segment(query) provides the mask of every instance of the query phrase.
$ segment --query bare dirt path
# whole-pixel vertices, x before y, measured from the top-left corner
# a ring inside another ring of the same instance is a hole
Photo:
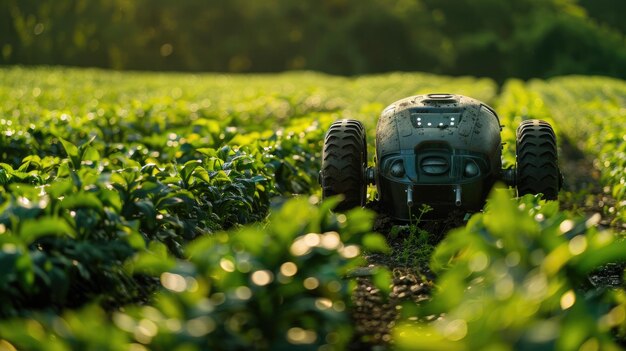
[[[448,219],[437,221],[426,221],[419,223],[415,226],[407,225],[398,226],[393,224],[388,218],[381,216],[377,219],[374,229],[378,232],[386,235],[388,243],[392,250],[390,254],[365,254],[368,266],[353,273],[351,278],[355,279],[356,285],[352,297],[352,316],[355,326],[355,334],[354,341],[350,346],[350,350],[388,350],[392,337],[392,330],[402,310],[408,306],[415,306],[430,298],[430,293],[433,287],[434,276],[427,267],[431,251],[434,247],[449,230],[464,225],[462,214],[452,214]],[[391,286],[388,292],[382,291],[374,284],[372,274],[377,267],[386,267],[391,273]]]

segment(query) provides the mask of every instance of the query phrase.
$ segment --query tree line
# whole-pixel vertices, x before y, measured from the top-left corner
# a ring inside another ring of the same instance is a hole
[[[626,2],[617,0],[333,0],[209,0],[70,0],[61,2],[50,0],[6,0],[0,7],[0,64],[96,66],[116,69],[239,72],[273,72],[287,70],[316,70],[333,74],[352,75],[393,71],[424,71],[441,74],[486,76],[501,81],[509,77],[529,78],[571,74],[598,74],[626,78],[626,45],[623,22],[618,15],[626,12]]]

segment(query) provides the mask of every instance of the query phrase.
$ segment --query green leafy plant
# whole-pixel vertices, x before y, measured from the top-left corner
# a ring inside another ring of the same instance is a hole
[[[436,288],[432,300],[421,307],[419,326],[404,324],[395,330],[399,349],[527,349],[552,349],[567,350],[595,346],[604,349],[618,349],[610,330],[624,321],[612,317],[617,312],[613,309],[620,303],[610,291],[593,289],[587,279],[589,274],[606,263],[626,261],[626,242],[617,240],[614,234],[595,229],[593,219],[570,219],[565,212],[559,212],[558,203],[544,201],[528,195],[516,201],[508,191],[496,191],[490,200],[485,213],[474,215],[466,226],[448,234],[434,252],[430,266],[437,275]],[[428,316],[439,317],[430,323]]]
[[[77,312],[67,312],[60,316],[39,315],[29,319],[14,319],[0,323],[0,336],[19,348],[50,350],[61,348],[99,348],[111,350],[130,346],[132,342],[150,349],[170,350],[184,345],[188,350],[257,348],[266,349],[316,349],[320,347],[343,349],[352,336],[346,302],[350,293],[348,281],[344,279],[346,272],[360,264],[359,253],[362,247],[371,251],[386,249],[370,230],[374,218],[372,213],[359,209],[340,216],[329,213],[336,201],[327,201],[318,209],[303,198],[288,201],[280,211],[272,215],[267,225],[258,224],[201,238],[191,243],[187,249],[189,260],[174,262],[161,245],[154,244],[128,264],[126,268],[157,275],[164,289],[156,293],[147,305],[131,307],[112,313],[110,324],[101,309],[91,305]],[[89,331],[75,322],[86,317],[97,330]],[[110,345],[92,333],[101,333],[114,339]],[[34,334],[28,326],[36,325],[39,331]],[[45,343],[50,338],[54,338],[54,343]]]

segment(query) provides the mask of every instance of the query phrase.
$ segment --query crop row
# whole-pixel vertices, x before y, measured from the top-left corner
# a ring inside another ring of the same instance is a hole
[[[598,181],[602,183],[604,192],[613,197],[614,201],[605,205],[604,210],[611,217],[623,223],[626,219],[626,123],[626,85],[624,81],[601,77],[583,77],[573,76],[556,78],[548,80],[534,80],[525,85],[519,81],[509,81],[505,86],[498,100],[497,106],[506,124],[510,124],[514,127],[505,129],[504,139],[509,143],[514,144],[514,128],[524,119],[536,118],[548,120],[554,127],[559,136],[580,154],[593,158],[593,166],[600,174]],[[508,162],[514,160],[514,155],[510,153],[506,155]],[[588,170],[580,170],[581,173],[593,173]]]
[[[494,104],[508,128],[503,131],[505,141],[514,144],[514,127],[524,118],[549,119],[560,135],[597,138],[583,148],[601,158],[600,142],[622,149],[624,142],[606,136],[602,128],[623,128],[617,114],[604,121],[585,115],[576,115],[593,125],[587,134],[574,134],[580,124],[566,122],[541,86],[550,85],[554,91],[578,89],[587,102],[598,84],[581,78],[570,87],[567,79],[529,83],[509,81],[498,98],[492,81],[416,74],[395,74],[348,79],[308,73],[242,76],[117,73],[89,70],[12,68],[0,70],[0,230],[0,298],[0,346],[5,348],[59,350],[96,349],[343,349],[353,335],[348,316],[351,286],[344,273],[359,263],[361,250],[388,252],[383,236],[371,232],[373,214],[360,209],[341,215],[330,214],[332,199],[318,206],[319,191],[315,183],[324,131],[336,118],[355,118],[364,121],[372,142],[377,116],[387,103],[412,94],[437,91],[462,93]],[[590,284],[589,275],[607,263],[626,260],[624,242],[596,228],[598,217],[587,219],[558,209],[558,204],[530,196],[515,200],[507,190],[495,193],[484,213],[473,216],[465,227],[449,233],[436,248],[430,266],[438,275],[432,300],[421,305],[405,304],[393,336],[398,348],[473,349],[499,348],[608,349],[616,347],[612,334],[625,326],[626,299],[622,290],[610,290]],[[623,105],[622,82],[612,80],[598,104],[610,112],[604,99]],[[384,289],[390,277],[382,268],[374,279]],[[514,160],[513,147],[505,147],[508,163]],[[607,186],[613,190],[618,182],[605,177]],[[294,194],[305,195],[285,201]]]
[[[291,203],[267,221],[273,199],[314,192],[323,132],[338,117],[369,119],[372,123],[386,102],[417,92],[416,88],[449,90],[454,84],[489,99],[494,93],[492,82],[412,74],[346,79],[306,73],[272,76],[167,75],[132,73],[126,74],[86,70],[13,68],[0,70],[0,174],[1,318],[0,336],[21,348],[81,349],[99,345],[111,350],[146,344],[152,349],[172,349],[177,344],[207,348],[206,334],[212,334],[208,344],[217,348],[292,345],[343,345],[349,338],[351,328],[346,325],[347,282],[340,279],[343,267],[355,261],[361,243],[372,249],[385,249],[381,236],[368,233],[372,216],[356,211],[353,215],[333,217],[303,201]],[[258,221],[262,224],[238,229],[241,225]],[[282,322],[275,326],[272,321],[279,315]],[[36,317],[22,319],[38,310]],[[91,319],[90,327],[80,324]]]

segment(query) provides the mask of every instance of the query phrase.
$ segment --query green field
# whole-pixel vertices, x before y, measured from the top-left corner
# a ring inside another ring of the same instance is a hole
[[[600,77],[571,76],[529,81],[509,80],[499,87],[493,80],[414,73],[397,73],[346,78],[309,72],[260,75],[133,73],[97,70],[4,67],[0,71],[0,350],[201,350],[266,349],[340,350],[361,345],[395,349],[506,350],[512,349],[611,350],[626,344],[626,293],[621,277],[626,259],[626,81]],[[557,134],[565,183],[558,203],[530,196],[515,199],[507,189],[495,191],[484,210],[434,243],[426,226],[414,224],[378,234],[372,229],[376,215],[364,208],[333,215],[333,199],[320,204],[321,191],[317,182],[324,133],[333,121],[343,118],[357,119],[365,123],[372,161],[376,121],[384,106],[409,95],[446,91],[470,96],[493,105],[503,123],[505,165],[515,164],[515,129],[523,119],[539,118],[551,122]],[[427,299],[417,303],[409,298],[394,302],[394,323],[380,335],[367,335],[353,319],[355,279],[350,274],[377,255],[392,258],[373,270],[370,278],[382,306],[392,292],[398,269],[411,274],[428,288]],[[616,270],[619,282],[605,282]]]

